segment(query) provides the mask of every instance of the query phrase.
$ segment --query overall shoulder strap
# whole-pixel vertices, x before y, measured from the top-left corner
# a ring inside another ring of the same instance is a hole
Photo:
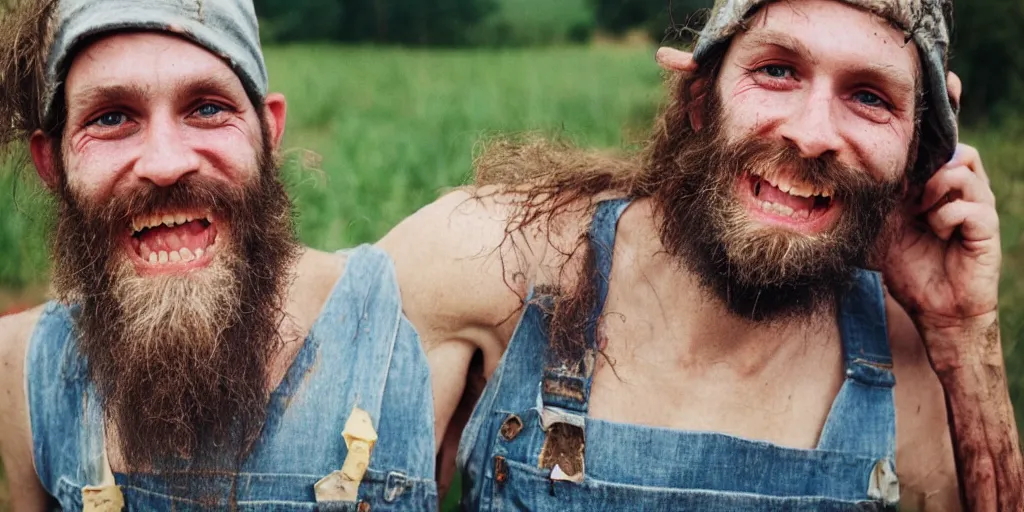
[[[309,334],[318,342],[320,363],[323,368],[351,368],[347,378],[331,378],[337,387],[335,397],[343,397],[342,403],[351,404],[369,413],[374,427],[378,428],[381,412],[381,405],[402,313],[397,280],[389,257],[380,249],[366,244],[349,251],[343,277]],[[335,335],[340,329],[342,336]]]
[[[885,299],[879,273],[859,269],[855,274],[852,286],[839,303],[838,319],[843,346],[846,371],[846,379],[833,405],[820,439],[819,448],[857,454],[895,463],[895,412],[893,388],[895,384],[886,320]]]
[[[595,297],[593,307],[585,325],[585,348],[573,364],[555,360],[549,352],[549,362],[545,370],[541,391],[543,404],[585,415],[588,409],[589,396],[598,348],[596,333],[608,293],[617,226],[619,219],[631,201],[627,199],[614,199],[598,203],[588,234],[589,244],[588,264],[592,270]]]
[[[73,309],[55,302],[49,302],[40,317],[30,340],[25,368],[35,467],[43,486],[52,494],[60,477],[72,479],[79,485],[99,484],[105,476],[102,414],[88,383],[85,361],[78,352],[74,336]]]

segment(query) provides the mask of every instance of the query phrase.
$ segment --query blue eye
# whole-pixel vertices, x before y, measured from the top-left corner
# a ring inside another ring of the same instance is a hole
[[[853,94],[854,99],[867,106],[876,107],[888,106],[879,96],[873,93],[864,91]]]
[[[783,79],[792,75],[792,70],[786,66],[776,65],[768,65],[760,68],[757,70],[775,79]]]
[[[216,104],[208,103],[199,107],[196,111],[197,114],[202,117],[212,117],[220,113],[225,110]]]
[[[118,112],[110,112],[102,115],[95,119],[92,123],[105,127],[115,127],[123,124],[126,120],[125,114]]]

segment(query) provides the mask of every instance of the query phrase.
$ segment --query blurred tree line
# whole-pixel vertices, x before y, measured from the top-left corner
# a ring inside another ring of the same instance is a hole
[[[323,41],[428,46],[515,46],[588,42],[595,34],[616,37],[629,33],[643,33],[655,42],[686,45],[704,22],[711,0],[279,0],[255,0],[265,42]],[[1024,115],[1024,53],[1019,50],[1024,44],[1024,0],[957,0],[951,66],[963,79],[966,91],[962,119],[967,123],[1008,121],[1023,126],[1016,116]]]

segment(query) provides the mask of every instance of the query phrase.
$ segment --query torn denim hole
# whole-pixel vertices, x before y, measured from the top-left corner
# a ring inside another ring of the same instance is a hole
[[[869,479],[869,485],[868,494],[870,498],[883,501],[886,505],[893,506],[898,504],[900,497],[899,480],[891,464],[888,460],[883,459],[878,461],[874,466]]]
[[[556,476],[562,480],[576,482],[582,481],[585,471],[585,432],[582,424],[577,425],[564,422],[557,422],[552,424],[547,428],[544,444],[538,460],[539,468],[552,469],[552,477]],[[556,466],[559,470],[555,473]]]
[[[503,486],[507,482],[509,475],[509,468],[506,459],[501,456],[495,456],[493,460],[494,462],[494,477],[496,482],[499,486]]]
[[[82,490],[83,512],[120,512],[124,507],[124,501],[122,493],[119,486],[115,485],[106,485],[102,486],[85,486]]]

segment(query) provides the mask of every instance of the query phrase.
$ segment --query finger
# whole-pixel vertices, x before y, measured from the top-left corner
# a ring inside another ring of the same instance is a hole
[[[959,110],[960,102],[962,91],[962,84],[961,80],[957,74],[951,71],[947,74],[947,90],[949,98],[955,110]]]
[[[945,167],[939,170],[926,184],[918,207],[914,214],[919,214],[932,209],[952,200],[962,199],[991,206],[995,206],[995,197],[989,185],[980,177],[965,166],[961,166],[953,168]]]
[[[961,235],[965,241],[979,242],[989,240],[998,236],[998,215],[992,206],[960,200],[956,200],[940,207],[929,213],[927,217],[928,224],[934,234],[943,241],[948,241],[958,229]]]
[[[967,144],[959,143],[950,161],[943,167],[949,167],[966,166],[983,179],[986,184],[990,182],[985,170],[980,154],[976,148]]]
[[[656,61],[664,70],[672,72],[691,72],[696,71],[698,67],[696,62],[694,61],[692,53],[668,47],[660,47],[656,54]]]

